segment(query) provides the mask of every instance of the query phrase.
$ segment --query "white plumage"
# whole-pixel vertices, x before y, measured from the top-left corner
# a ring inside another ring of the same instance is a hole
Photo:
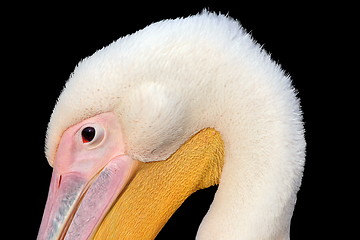
[[[49,124],[46,142],[46,155],[51,165],[62,133],[69,127],[96,114],[111,111],[115,112],[121,121],[129,154],[132,158],[144,161],[158,161],[166,159],[194,134],[203,128],[212,127],[220,132],[225,143],[225,163],[220,184],[212,205],[198,231],[197,239],[287,239],[289,235],[290,221],[303,171],[305,146],[301,110],[289,77],[281,69],[236,21],[226,16],[206,12],[183,19],[167,20],[155,23],[131,35],[125,36],[80,62],[71,76],[58,100]]]

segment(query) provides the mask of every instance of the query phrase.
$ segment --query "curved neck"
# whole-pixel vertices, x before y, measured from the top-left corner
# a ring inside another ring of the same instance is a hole
[[[154,239],[158,233],[172,215],[180,206],[187,197],[196,191],[219,183],[224,157],[224,145],[219,132],[209,128],[202,130],[185,143],[168,159],[164,161],[146,163],[142,163],[137,174],[107,215],[98,230],[94,239]]]
[[[252,108],[243,108],[242,114],[247,117],[237,117],[237,124],[231,122],[231,117],[226,116],[216,129],[222,133],[225,146],[225,162],[219,187],[209,211],[203,220],[198,231],[197,239],[257,239],[276,240],[289,238],[290,222],[296,199],[296,194],[300,186],[304,161],[304,152],[305,144],[301,119],[297,106],[286,103],[282,101],[275,102],[276,96],[259,104],[260,101],[253,101],[259,105]]]

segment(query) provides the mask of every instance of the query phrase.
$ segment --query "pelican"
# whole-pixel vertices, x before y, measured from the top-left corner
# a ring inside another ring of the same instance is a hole
[[[81,61],[71,75],[59,97],[49,121],[45,144],[46,157],[53,170],[48,196],[38,235],[38,240],[69,239],[154,239],[167,221],[188,196],[200,189],[218,185],[213,201],[198,229],[196,239],[203,240],[217,239],[268,240],[289,239],[290,224],[302,176],[305,159],[305,143],[301,107],[289,75],[284,72],[241,26],[238,21],[226,16],[205,11],[197,15],[154,23],[139,31],[121,38]]]

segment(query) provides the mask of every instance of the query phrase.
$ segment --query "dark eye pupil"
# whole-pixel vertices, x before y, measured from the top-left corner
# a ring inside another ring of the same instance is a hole
[[[81,135],[82,133],[82,137],[83,143],[91,142],[94,139],[96,131],[95,130],[93,127],[87,127],[83,129]]]

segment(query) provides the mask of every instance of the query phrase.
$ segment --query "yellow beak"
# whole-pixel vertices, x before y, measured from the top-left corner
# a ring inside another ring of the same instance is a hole
[[[171,216],[181,205],[188,196],[200,189],[206,188],[219,183],[224,157],[224,144],[219,132],[213,129],[210,128],[202,130],[185,143],[167,160],[158,162],[141,163],[134,178],[105,217],[94,237],[99,240],[108,239],[127,239],[131,240],[138,239],[154,239]]]

